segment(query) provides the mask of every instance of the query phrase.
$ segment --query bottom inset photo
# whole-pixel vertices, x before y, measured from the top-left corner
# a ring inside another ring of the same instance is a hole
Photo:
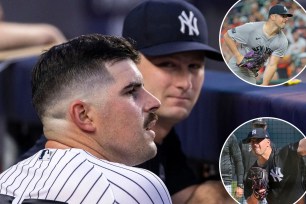
[[[220,156],[219,163],[220,175],[224,186],[233,199],[238,203],[259,204],[263,204],[267,203],[271,204],[278,203],[286,204],[299,203],[304,203],[303,195],[305,194],[306,184],[306,140],[304,134],[297,128],[289,122],[277,118],[267,117],[262,117],[251,120],[244,123],[234,130],[224,143]]]

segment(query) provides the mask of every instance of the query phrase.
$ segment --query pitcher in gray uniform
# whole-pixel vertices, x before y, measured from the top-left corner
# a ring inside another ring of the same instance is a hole
[[[256,84],[256,80],[257,72],[245,68],[241,68],[237,66],[243,59],[245,54],[252,50],[256,51],[260,49],[264,50],[266,56],[266,66],[265,71],[263,77],[263,81],[261,85],[268,86],[273,76],[276,71],[278,62],[280,58],[284,56],[288,46],[288,41],[285,35],[282,30],[285,26],[287,21],[288,21],[288,17],[292,17],[292,14],[288,13],[288,9],[284,6],[280,4],[278,4],[270,8],[269,12],[269,16],[267,21],[255,22],[247,23],[243,25],[233,28],[229,30],[225,33],[224,38],[226,44],[229,48],[233,55],[228,64],[231,70],[240,78],[252,84]]]

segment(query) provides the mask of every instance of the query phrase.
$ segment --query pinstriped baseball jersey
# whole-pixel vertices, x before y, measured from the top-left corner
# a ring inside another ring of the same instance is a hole
[[[18,204],[27,199],[36,199],[58,201],[66,203],[82,203],[86,204],[101,203],[163,203],[167,204],[172,202],[168,191],[163,183],[156,175],[149,171],[103,160],[97,158],[83,150],[77,149],[68,149],[64,150],[56,149],[45,149],[40,151],[31,157],[18,163],[7,170],[0,175],[0,194],[12,196],[14,199],[13,203]]]
[[[239,52],[244,55],[252,50],[257,51],[255,50],[263,49],[268,56],[274,55],[279,57],[283,57],[288,47],[288,41],[285,35],[282,31],[271,37],[267,37],[263,30],[264,21],[260,22],[253,22],[242,25],[231,29],[227,32],[230,37],[240,44],[238,48]],[[236,60],[233,56],[229,61],[229,65],[233,72],[243,79],[252,83],[256,83],[255,74],[251,71],[243,68],[239,68],[236,64]]]

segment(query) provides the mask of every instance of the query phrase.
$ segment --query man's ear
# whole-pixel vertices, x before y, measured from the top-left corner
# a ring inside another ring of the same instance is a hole
[[[89,105],[86,103],[80,100],[76,100],[78,101],[75,101],[71,104],[70,105],[69,113],[72,120],[75,124],[77,126],[81,129],[87,132],[92,132],[96,130],[94,123],[89,113],[90,109]]]
[[[269,146],[271,146],[271,141],[272,140],[268,139],[267,138]]]

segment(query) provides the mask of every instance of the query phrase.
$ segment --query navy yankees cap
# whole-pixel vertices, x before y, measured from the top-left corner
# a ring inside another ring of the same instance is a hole
[[[269,135],[267,131],[262,128],[256,128],[251,131],[249,133],[247,138],[243,139],[243,143],[250,143],[251,139],[255,138],[256,139],[269,139]]]
[[[280,4],[278,4],[274,5],[274,6],[270,8],[269,12],[269,16],[273,14],[286,15],[288,17],[292,17],[293,15],[289,13],[288,14],[288,9],[284,6]]]
[[[217,50],[208,45],[208,34],[206,21],[202,13],[193,5],[183,0],[150,0],[141,3],[128,13],[124,21],[122,36],[131,38],[136,41],[136,46],[144,55],[151,56],[157,56],[170,54],[187,51],[204,51],[207,57],[216,60],[222,61],[223,59],[221,53]]]

